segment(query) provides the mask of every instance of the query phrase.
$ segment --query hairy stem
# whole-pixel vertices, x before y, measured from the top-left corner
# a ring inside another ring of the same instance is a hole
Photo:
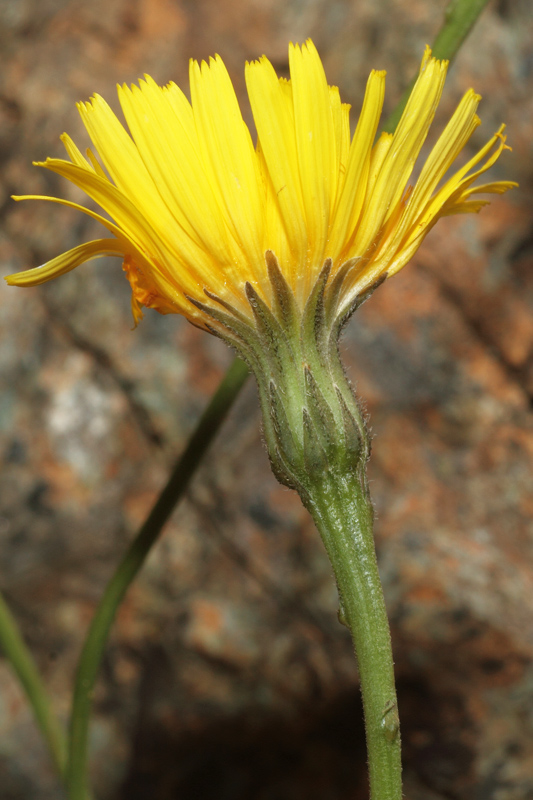
[[[341,603],[341,618],[351,631],[359,672],[364,711],[371,800],[402,800],[401,747],[390,632],[373,541],[373,509],[364,481],[356,472],[339,475],[329,473],[312,477],[302,499],[312,515],[323,540],[334,571]]]

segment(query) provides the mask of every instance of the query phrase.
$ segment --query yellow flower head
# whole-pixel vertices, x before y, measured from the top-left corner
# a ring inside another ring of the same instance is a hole
[[[476,211],[489,201],[472,198],[478,193],[501,193],[516,184],[504,180],[473,187],[474,180],[494,163],[506,145],[502,127],[471,160],[439,186],[480,121],[476,114],[480,96],[468,90],[431,152],[414,185],[407,184],[440,100],[448,63],[434,59],[428,47],[422,61],[419,77],[395,133],[376,136],[384,98],[385,72],[372,71],[354,136],[350,137],[349,106],[341,103],[338,89],[327,84],[321,60],[311,40],[302,46],[289,45],[290,81],[278,78],[266,56],[245,66],[247,87],[258,136],[256,148],[243,120],[229,75],[220,57],[190,65],[191,103],[173,82],[162,88],[147,76],[136,86],[118,88],[119,98],[131,137],[100,95],[77,107],[104,167],[88,149],[86,159],[67,135],[61,136],[70,160],[50,159],[40,165],[63,176],[85,191],[114,221],[64,199],[42,198],[74,207],[99,220],[113,236],[80,245],[40,267],[7,277],[8,284],[34,286],[67,272],[95,256],[119,255],[132,289],[132,307],[136,322],[142,317],[142,305],[166,313],[180,313],[204,328],[212,324],[205,311],[206,294],[249,319],[253,316],[245,290],[247,283],[270,308],[274,300],[266,262],[274,256],[298,306],[302,310],[327,259],[329,284],[336,282],[338,309],[346,311],[376,283],[402,269],[440,216]]]

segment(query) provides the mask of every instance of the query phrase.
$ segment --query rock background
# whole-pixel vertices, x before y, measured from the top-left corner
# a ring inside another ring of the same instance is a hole
[[[533,238],[532,234],[533,16],[528,0],[501,1],[488,7],[452,69],[435,126],[440,127],[470,84],[484,95],[472,148],[479,147],[504,120],[514,152],[503,155],[492,175],[518,180],[522,186],[472,218],[442,220],[407,270],[381,288],[350,324],[342,344],[346,363],[371,416],[375,442],[370,471],[377,514],[376,537],[393,634],[404,742],[406,795],[409,800],[522,800],[533,797]],[[356,672],[347,631],[336,622],[336,593],[321,543],[297,498],[274,483],[261,442],[256,396],[250,382],[120,612],[96,692],[91,757],[94,786],[99,800],[268,800],[362,800],[367,796],[364,742]],[[231,358],[223,345],[179,319],[150,313],[132,333],[128,289],[116,259],[87,265],[59,281],[33,290],[0,288],[0,585],[46,678],[58,715],[67,719],[73,673],[85,630],[106,581],[137,529]],[[80,214],[47,203],[12,203],[9,194],[35,192],[81,199],[74,188],[30,163],[63,152],[58,137],[66,129],[81,146],[87,142],[73,104],[98,90],[117,108],[115,84],[149,73],[161,84],[171,79],[186,87],[188,58],[221,53],[242,97],[244,61],[266,53],[281,74],[287,72],[287,42],[312,36],[322,54],[328,77],[357,112],[369,69],[388,69],[387,107],[390,111],[441,21],[445,3],[436,0],[77,0],[0,0],[1,274],[29,268],[93,236],[93,224]],[[55,800],[62,797],[22,693],[4,660],[0,659],[0,800]]]

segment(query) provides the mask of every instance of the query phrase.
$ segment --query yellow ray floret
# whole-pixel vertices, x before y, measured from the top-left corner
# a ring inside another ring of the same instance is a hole
[[[266,56],[246,65],[246,83],[258,136],[256,148],[243,120],[231,80],[220,57],[190,64],[191,103],[174,83],[160,88],[148,75],[135,86],[117,89],[129,133],[99,95],[77,106],[100,160],[88,149],[86,158],[66,134],[61,137],[70,160],[49,159],[41,165],[78,185],[111,219],[62,199],[44,198],[82,210],[102,223],[112,235],[74,248],[40,267],[7,277],[9,285],[33,286],[63,274],[94,257],[120,255],[132,290],[132,308],[136,322],[142,318],[142,307],[154,308],[162,313],[181,313],[197,324],[207,324],[201,306],[206,290],[248,317],[251,312],[245,296],[245,283],[250,282],[267,303],[272,302],[264,253],[273,251],[301,309],[326,259],[333,261],[330,279],[350,260],[338,302],[346,307],[378,280],[402,269],[440,216],[478,211],[487,201],[473,196],[482,193],[501,193],[517,184],[503,180],[472,187],[474,180],[492,166],[506,146],[502,127],[468,163],[441,183],[480,122],[476,112],[480,97],[468,90],[425,162],[413,187],[408,182],[435,114],[443,89],[448,62],[435,60],[426,47],[417,81],[394,135],[382,134],[375,143],[384,98],[385,72],[374,71],[370,75],[360,116],[350,140],[349,106],[341,103],[338,89],[329,86],[317,50],[309,39],[303,46],[289,45],[290,80],[279,79]]]

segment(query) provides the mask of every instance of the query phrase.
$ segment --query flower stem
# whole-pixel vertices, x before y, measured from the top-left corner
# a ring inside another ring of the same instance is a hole
[[[435,58],[452,61],[487,4],[489,0],[450,0],[445,12],[444,22],[439,31],[432,45],[432,53]],[[381,130],[390,133],[394,132],[406,105],[416,80],[415,76],[403,94],[398,104],[388,118]]]
[[[445,11],[445,22],[434,41],[432,49],[434,57],[440,59],[451,59],[455,56],[461,45],[470,32],[481,13],[487,4],[489,0],[451,0]]]
[[[373,509],[364,479],[354,472],[338,476],[328,472],[314,479],[310,475],[310,482],[302,499],[312,515],[323,540],[335,574],[341,602],[340,616],[351,631],[359,672],[365,720],[371,800],[402,800],[401,763],[401,747],[390,632],[373,540]]]
[[[66,757],[66,741],[64,732],[51,709],[49,698],[34,660],[23,639],[18,626],[1,594],[0,595],[0,643],[3,653],[10,663],[27,697],[45,741],[49,749],[54,764],[59,775],[63,774]]]
[[[402,800],[400,733],[394,678],[391,638],[373,539],[373,509],[367,486],[366,466],[370,453],[370,442],[363,414],[343,369],[338,350],[338,337],[346,315],[343,305],[339,303],[334,281],[329,281],[332,262],[327,259],[301,311],[274,255],[269,251],[266,260],[273,303],[270,309],[250,285],[246,291],[255,323],[226,325],[228,341],[238,334],[240,352],[252,367],[257,380],[263,415],[263,433],[274,473],[281,483],[297,491],[303,503],[313,517],[333,567],[339,593],[341,620],[350,628],[358,664],[365,717],[371,793],[371,800]],[[222,318],[217,308],[205,306],[215,320]],[[366,298],[359,296],[349,307],[352,311]]]
[[[95,612],[80,658],[76,675],[72,706],[66,779],[70,800],[85,800],[88,796],[87,782],[88,742],[88,731],[93,689],[100,666],[109,631],[119,606],[129,586],[141,568],[149,552],[185,491],[193,475],[249,374],[247,366],[236,357],[203,414],[183,454],[177,463],[166,485],[108,584]]]

